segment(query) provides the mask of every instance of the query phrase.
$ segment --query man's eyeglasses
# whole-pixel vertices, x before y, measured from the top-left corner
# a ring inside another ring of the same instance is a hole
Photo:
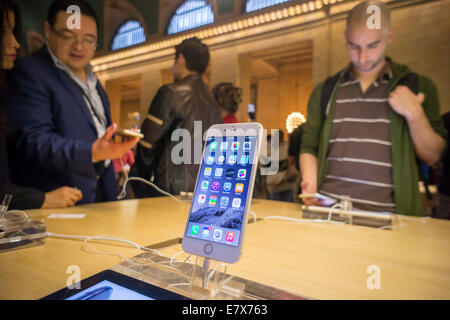
[[[52,27],[51,26],[52,31],[59,37],[63,40],[71,45],[76,44],[77,44],[79,40],[78,41],[77,35],[71,32],[67,31],[58,31]],[[98,47],[98,43],[97,39],[85,38],[80,41],[83,47],[86,48],[91,49],[95,49]]]

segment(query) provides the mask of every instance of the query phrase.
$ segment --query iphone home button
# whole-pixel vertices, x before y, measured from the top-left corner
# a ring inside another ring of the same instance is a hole
[[[206,244],[204,248],[204,252],[208,255],[210,255],[211,254],[213,250],[213,246],[210,244]]]

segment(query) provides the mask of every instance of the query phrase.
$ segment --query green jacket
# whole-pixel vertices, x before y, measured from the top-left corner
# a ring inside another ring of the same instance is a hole
[[[394,195],[397,213],[421,216],[421,198],[418,186],[419,179],[415,151],[405,118],[397,113],[391,108],[390,116],[391,122],[390,126],[391,130],[393,171]],[[318,158],[318,190],[320,190],[328,169],[327,152],[332,126],[332,122],[334,118],[337,90],[333,94],[331,98],[327,117],[322,124],[322,113],[320,104],[321,94],[324,83],[323,81],[313,90],[308,104],[307,121],[305,125],[302,140],[301,153],[312,154]],[[440,107],[437,89],[431,79],[418,75],[418,91],[424,93],[426,99],[422,105],[426,115],[433,129],[445,139],[446,131],[440,113]],[[397,64],[391,61],[391,68],[393,75],[391,86],[389,92],[393,91],[401,79],[411,73],[410,69],[406,66]]]

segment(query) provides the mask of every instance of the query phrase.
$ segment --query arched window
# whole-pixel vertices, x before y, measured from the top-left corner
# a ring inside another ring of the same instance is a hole
[[[268,7],[291,1],[292,0],[247,0],[246,5],[245,12],[251,12],[262,9]]]
[[[205,25],[209,24],[214,22],[214,13],[210,4],[208,4],[206,0],[187,0],[177,9],[175,13],[172,17],[168,27],[167,34],[173,34],[196,28]]]
[[[130,20],[132,21],[128,21],[121,26],[115,36],[112,43],[111,50],[116,50],[136,45],[145,42],[146,38],[144,29],[139,22],[135,20]]]

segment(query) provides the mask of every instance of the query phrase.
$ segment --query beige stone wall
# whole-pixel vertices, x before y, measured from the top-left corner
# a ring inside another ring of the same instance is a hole
[[[148,112],[149,108],[152,99],[153,99],[162,83],[162,74],[161,72],[162,68],[154,67],[156,68],[148,69],[142,74],[143,80],[142,79],[141,96],[141,100],[140,98],[141,104],[140,111],[143,118]]]
[[[283,126],[288,115],[293,112],[296,111],[306,114],[308,98],[312,90],[312,62],[307,62],[298,65],[294,64],[282,66],[278,83],[279,101],[279,106],[282,111],[281,118]]]
[[[149,107],[159,88],[163,85],[167,83],[171,75],[169,72],[171,69],[173,61],[167,61],[165,62],[158,63],[149,66],[145,68],[141,71],[143,79],[142,83],[141,92],[141,97],[140,101],[141,105],[140,109],[141,115],[145,116],[148,112]]]
[[[438,87],[441,104],[441,114],[450,111],[450,67],[449,63],[450,51],[450,0],[430,1],[417,5],[406,6],[392,9],[392,26],[395,32],[393,42],[388,46],[387,54],[396,62],[408,65],[413,71],[431,78]],[[345,21],[341,20],[331,24],[331,44],[332,48],[331,65],[331,72],[335,73],[344,67],[348,62],[345,46],[344,32],[345,28]],[[315,85],[321,80],[314,78]],[[315,44],[319,43],[316,38]]]
[[[257,110],[256,115],[257,121],[261,123],[265,129],[282,129],[285,133],[285,139],[288,135],[286,128],[286,120],[288,115],[293,112],[300,112],[306,115],[307,105],[308,99],[312,89],[312,62],[299,64],[289,64],[280,68],[280,73],[278,77],[263,79],[258,82]]]
[[[414,71],[431,78],[437,84],[440,97],[442,113],[450,111],[450,67],[449,63],[450,51],[450,0],[432,2],[424,5],[401,9],[394,10],[393,15],[393,27],[396,31],[393,42],[388,50],[388,54],[394,59],[409,66]]]
[[[271,79],[264,79],[258,82],[258,95],[257,99],[258,103],[257,109],[256,116],[257,121],[261,123],[265,129],[282,129],[279,117],[280,113],[279,106],[278,84],[279,78],[273,78]]]

